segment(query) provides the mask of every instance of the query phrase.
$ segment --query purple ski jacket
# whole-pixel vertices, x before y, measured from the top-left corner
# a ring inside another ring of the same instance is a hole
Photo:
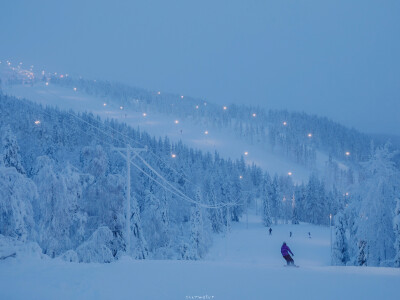
[[[282,256],[284,256],[288,255],[289,251],[293,256],[293,254],[289,247],[285,244],[283,246],[282,244],[281,250]]]

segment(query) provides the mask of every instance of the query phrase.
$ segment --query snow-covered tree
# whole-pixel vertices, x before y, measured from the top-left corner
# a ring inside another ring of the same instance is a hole
[[[262,185],[262,215],[263,225],[269,228],[272,224],[271,208],[271,204],[270,202],[272,198],[272,192],[273,194],[272,188],[272,184],[271,179],[268,173],[265,173],[264,178]]]
[[[335,222],[335,230],[333,246],[332,261],[334,265],[345,265],[349,260],[348,245],[346,235],[346,222],[343,213],[339,212],[334,218]]]
[[[393,223],[393,227],[395,238],[394,246],[395,250],[394,266],[396,267],[400,267],[400,200],[398,197],[396,200],[396,207],[394,213]]]
[[[38,196],[37,197],[36,187],[32,181],[21,174],[14,168],[10,168],[0,167],[0,234],[17,238],[22,241],[33,239],[35,234],[32,204]]]
[[[394,243],[395,239],[392,220],[395,203],[394,202],[398,177],[398,172],[392,160],[393,154],[389,149],[389,144],[382,147],[378,147],[374,152],[369,161],[364,164],[365,172],[365,179],[361,184],[359,191],[359,204],[357,205],[358,211],[356,215],[357,233],[357,240],[363,242],[360,248],[365,249],[364,242],[368,248],[368,254],[366,257],[368,265],[378,265],[392,259],[395,255]]]
[[[20,174],[25,174],[25,170],[22,165],[20,153],[19,154],[20,149],[17,142],[16,136],[13,134],[9,125],[6,126],[1,129],[2,133],[2,137],[3,135],[2,142],[3,148],[2,155],[2,162],[5,167],[14,167]]]

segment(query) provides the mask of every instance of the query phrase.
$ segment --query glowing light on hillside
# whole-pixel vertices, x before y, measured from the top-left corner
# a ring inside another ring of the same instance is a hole
[[[311,138],[312,137],[312,133],[308,133],[308,137]]]
[[[161,93],[162,92],[158,91],[157,94],[160,95]]]
[[[252,116],[255,117],[256,117],[256,113],[253,113]]]
[[[175,124],[179,124],[179,121],[177,120],[174,121]]]
[[[171,156],[172,158],[176,158],[176,154],[172,154]]]
[[[38,120],[37,119],[34,123],[37,125],[39,125],[41,122]]]
[[[209,133],[207,130],[203,133],[206,135],[210,134]]]
[[[148,115],[145,113],[142,114],[144,118],[145,117]]]
[[[60,78],[64,78],[64,75],[60,75]]]
[[[240,174],[239,179],[243,179],[243,176],[241,175]]]
[[[103,103],[104,108],[106,105],[107,107],[107,103]]]
[[[12,65],[11,64],[11,62],[7,62],[8,66]]]
[[[45,71],[43,69],[41,73],[43,75],[45,75]]]
[[[185,98],[183,97],[185,96],[181,95],[181,99]]]
[[[199,106],[197,105],[194,107],[197,109],[199,109]]]
[[[347,156],[350,156],[350,152],[345,152],[346,157]]]
[[[227,106],[225,106],[224,105],[223,110],[227,110]]]
[[[288,176],[292,176],[293,174],[293,173],[289,171],[288,174]]]
[[[249,154],[246,150],[246,152],[244,152],[244,155],[247,156]]]
[[[204,102],[204,106],[208,105],[207,104],[207,102]]]
[[[287,126],[287,122],[285,120],[283,123],[284,126]]]
[[[346,191],[345,196],[349,196],[349,192],[347,192]]]
[[[46,82],[45,85],[48,86],[49,84],[49,82]]]
[[[120,106],[120,110],[123,110],[124,107],[122,106]]]
[[[77,88],[75,87],[72,89],[75,91],[77,91]]]

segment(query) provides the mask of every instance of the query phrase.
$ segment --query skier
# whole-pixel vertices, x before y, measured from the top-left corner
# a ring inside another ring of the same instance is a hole
[[[284,258],[286,261],[288,266],[293,265],[291,266],[295,266],[294,261],[290,255],[289,256],[289,251],[294,257],[294,255],[290,249],[286,244],[286,242],[283,242],[283,244],[281,248],[281,253]]]
[[[308,232],[308,237],[311,238],[311,234],[312,233]]]
[[[292,232],[290,230],[290,237],[292,237]]]
[[[272,235],[272,228],[269,228],[269,235]]]

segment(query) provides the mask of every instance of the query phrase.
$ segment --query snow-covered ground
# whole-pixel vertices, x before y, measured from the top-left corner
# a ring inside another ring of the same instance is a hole
[[[245,217],[238,223],[233,223],[227,239],[222,235],[217,238],[207,257],[201,261],[164,261],[150,260],[138,261],[124,258],[115,263],[107,264],[68,263],[55,259],[42,260],[30,257],[20,258],[9,258],[0,262],[0,299],[157,299],[222,299],[226,300],[279,299],[396,299],[400,280],[400,269],[363,267],[329,267],[330,237],[329,228],[305,224],[272,226],[272,235],[262,226],[260,216],[249,215],[248,226]],[[280,246],[285,240],[295,254],[294,260],[301,268],[288,268],[280,254]],[[308,238],[309,231],[313,238]],[[290,230],[294,235],[289,237]]]
[[[117,119],[135,128],[139,127],[151,134],[162,138],[167,135],[171,140],[177,142],[181,140],[188,146],[213,153],[216,149],[222,157],[236,159],[240,158],[245,152],[249,152],[245,159],[248,164],[254,163],[271,174],[287,175],[291,171],[294,181],[300,183],[309,179],[310,170],[289,160],[282,155],[273,152],[267,147],[257,144],[252,145],[237,137],[231,130],[218,128],[207,128],[189,120],[180,120],[176,116],[145,112],[138,112],[125,106],[123,110],[119,109],[122,104],[116,103],[110,99],[92,96],[78,90],[69,89],[52,84],[46,86],[44,82],[39,82],[33,85],[15,85],[11,86],[5,85],[3,89],[4,93],[21,98],[25,98],[34,102],[67,110],[71,109],[77,112],[91,112],[104,119],[109,118]],[[318,166],[323,166],[328,156],[318,152]],[[142,113],[146,113],[145,118]]]

